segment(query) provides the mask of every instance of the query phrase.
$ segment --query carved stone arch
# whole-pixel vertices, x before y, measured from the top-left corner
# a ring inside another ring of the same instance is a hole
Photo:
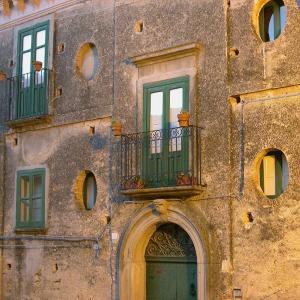
[[[202,300],[206,299],[206,257],[205,248],[199,232],[196,227],[184,213],[168,204],[155,202],[154,205],[150,205],[142,210],[133,218],[120,241],[118,254],[119,252],[118,270],[119,282],[117,298],[121,300],[146,300],[146,271],[145,254],[146,248],[151,237],[160,225],[167,223],[173,223],[179,225],[189,236],[193,243],[197,258],[197,280],[198,292],[197,299]]]
[[[146,248],[145,253],[145,257],[179,257],[184,258],[184,257],[196,260],[196,252],[192,241],[189,236],[179,225],[172,223],[167,223],[158,227],[151,237]]]

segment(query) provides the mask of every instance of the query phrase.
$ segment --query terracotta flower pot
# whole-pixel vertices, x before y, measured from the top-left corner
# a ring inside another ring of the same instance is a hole
[[[195,177],[191,177],[193,176],[190,174],[186,174],[182,173],[176,177],[176,185],[179,186],[188,186],[193,185],[197,183],[197,181]]]
[[[33,61],[32,64],[34,65],[35,71],[41,71],[43,63],[40,61]]]
[[[177,115],[180,128],[181,127],[188,127],[189,125],[190,114],[187,112],[182,112]]]
[[[118,122],[114,122],[112,125],[112,128],[114,136],[121,136],[122,132],[122,124]]]
[[[5,73],[1,71],[0,72],[0,81],[3,81],[7,79],[7,77]]]
[[[140,177],[141,176],[135,176],[132,178],[128,179],[124,181],[123,186],[125,190],[130,189],[143,189],[145,187],[145,183],[144,182]]]

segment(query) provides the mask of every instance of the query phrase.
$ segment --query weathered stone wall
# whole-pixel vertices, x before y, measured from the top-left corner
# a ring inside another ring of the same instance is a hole
[[[241,95],[242,102],[234,107],[232,113],[232,129],[233,172],[234,184],[237,188],[242,176],[244,178],[240,200],[234,202],[234,221],[233,228],[234,266],[233,281],[235,287],[242,288],[245,299],[298,299],[300,294],[299,287],[300,283],[298,274],[300,244],[296,236],[299,232],[299,205],[297,199],[299,188],[297,133],[299,109],[299,75],[297,58],[299,54],[296,37],[299,32],[299,7],[295,1],[285,0],[285,4],[287,8],[287,22],[283,32],[274,42],[266,43],[261,42],[257,34],[251,18],[257,8],[252,1],[231,1],[231,8],[229,12],[230,35],[229,36],[230,46],[239,49],[239,55],[230,59],[229,70],[229,87],[232,95]],[[289,184],[287,190],[277,199],[271,200],[264,196],[259,186],[257,178],[259,171],[259,158],[266,149],[279,149],[285,154],[288,161],[289,171]],[[244,161],[244,171],[239,168],[240,160]],[[250,222],[246,213],[251,213],[254,220]],[[236,194],[240,191],[236,188]]]
[[[1,198],[1,203],[6,202],[4,234],[5,240],[0,242],[4,246],[2,263],[3,267],[3,299],[94,299],[99,298],[110,299],[111,291],[110,241],[107,220],[108,213],[110,128],[110,118],[112,107],[112,81],[113,33],[112,5],[110,1],[90,4],[82,4],[50,16],[54,23],[55,30],[53,48],[49,50],[53,55],[53,64],[54,86],[62,89],[62,95],[58,97],[53,96],[50,100],[52,119],[50,123],[26,126],[21,129],[11,129],[6,135],[6,146],[5,167],[7,171],[4,184],[6,195],[5,199]],[[15,233],[16,199],[16,170],[45,166],[47,179],[46,190],[46,234]],[[81,45],[86,42],[93,42],[98,50],[100,65],[94,78],[88,82],[81,78],[75,67],[75,56]],[[85,169],[94,173],[97,183],[97,197],[94,209],[87,212],[75,197],[77,178]],[[1,64],[12,74],[16,62],[13,56],[14,36],[12,29],[0,32],[1,48]],[[65,48],[63,53],[57,54],[57,46],[64,42]],[[8,68],[11,59],[14,59],[14,67]],[[99,239],[99,252],[97,249]]]
[[[179,0],[135,1],[120,0],[114,1],[97,1],[80,3],[51,15],[54,25],[53,62],[54,86],[62,88],[62,95],[51,99],[52,122],[6,132],[5,151],[0,151],[0,169],[6,168],[4,183],[0,188],[0,204],[5,206],[3,234],[7,239],[3,242],[1,266],[3,299],[120,299],[120,250],[131,221],[142,210],[153,203],[149,200],[133,202],[110,190],[116,179],[117,159],[117,139],[110,137],[111,117],[122,122],[124,133],[142,131],[140,114],[141,106],[139,79],[160,78],[156,72],[161,69],[161,76],[174,76],[177,61],[141,71],[132,61],[132,57],[193,43],[201,45],[197,59],[182,62],[181,69],[195,77],[192,117],[195,125],[203,126],[202,165],[203,180],[207,185],[201,195],[184,201],[170,201],[172,209],[180,211],[201,232],[206,255],[207,294],[209,299],[232,299],[232,288],[241,288],[245,299],[299,299],[299,269],[299,207],[298,202],[299,180],[297,138],[299,102],[299,87],[285,88],[299,83],[297,38],[299,30],[300,11],[294,0],[285,0],[288,9],[287,24],[282,35],[272,43],[262,43],[256,34],[252,19],[255,1],[242,0],[216,1]],[[46,205],[47,234],[27,237],[15,231],[16,193],[16,173],[19,168],[45,166],[48,178]],[[285,152],[289,165],[289,185],[285,193],[276,200],[270,200],[263,195],[257,183],[258,159],[263,149],[277,148]],[[91,170],[96,178],[98,191],[95,209],[84,211],[75,196],[77,179],[83,170]],[[77,72],[75,62],[77,51],[87,41],[96,46],[99,57],[99,66],[92,81],[85,81]],[[13,29],[0,31],[0,67],[12,73],[15,65]],[[135,32],[135,23],[143,21],[143,32]],[[241,102],[228,101],[230,95],[240,95]],[[65,47],[64,53],[58,53],[57,48],[63,42]],[[233,47],[239,50],[238,55],[228,55]],[[97,257],[97,237],[101,248]],[[249,220],[247,213],[252,213],[253,222]],[[95,134],[91,133],[90,127],[95,127]],[[5,118],[1,109],[0,120]],[[106,221],[111,217],[111,227]],[[9,69],[11,59],[14,65]],[[192,69],[186,66],[192,62]]]

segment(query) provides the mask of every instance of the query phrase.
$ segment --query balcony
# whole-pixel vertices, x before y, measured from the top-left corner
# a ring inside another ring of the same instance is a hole
[[[2,111],[4,114],[4,120],[7,125],[11,127],[19,127],[25,125],[29,125],[42,122],[49,121],[50,117],[48,111],[49,92],[54,89],[50,89],[50,85],[52,82],[52,72],[48,69],[43,69],[40,71],[36,71],[8,78],[4,81],[0,82],[1,93],[1,101]]]
[[[186,198],[199,194],[203,191],[204,186],[201,180],[201,127],[190,126],[188,127],[178,127],[165,130],[160,130],[124,135],[121,136],[120,149],[120,174],[121,194],[138,199],[173,198]]]

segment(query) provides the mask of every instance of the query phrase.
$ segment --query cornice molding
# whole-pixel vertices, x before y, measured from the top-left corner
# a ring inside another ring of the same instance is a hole
[[[155,64],[166,61],[173,60],[184,57],[191,56],[195,56],[199,54],[202,48],[201,44],[197,43],[193,43],[189,44],[181,45],[179,46],[170,48],[153,52],[132,57],[129,60],[138,67],[142,67],[148,65]]]
[[[17,18],[2,24],[0,24],[0,31],[2,31],[27,22],[36,19],[50,14],[62,9],[78,4],[84,1],[85,0],[68,0],[63,2],[55,4],[46,8],[29,14],[22,17]]]

